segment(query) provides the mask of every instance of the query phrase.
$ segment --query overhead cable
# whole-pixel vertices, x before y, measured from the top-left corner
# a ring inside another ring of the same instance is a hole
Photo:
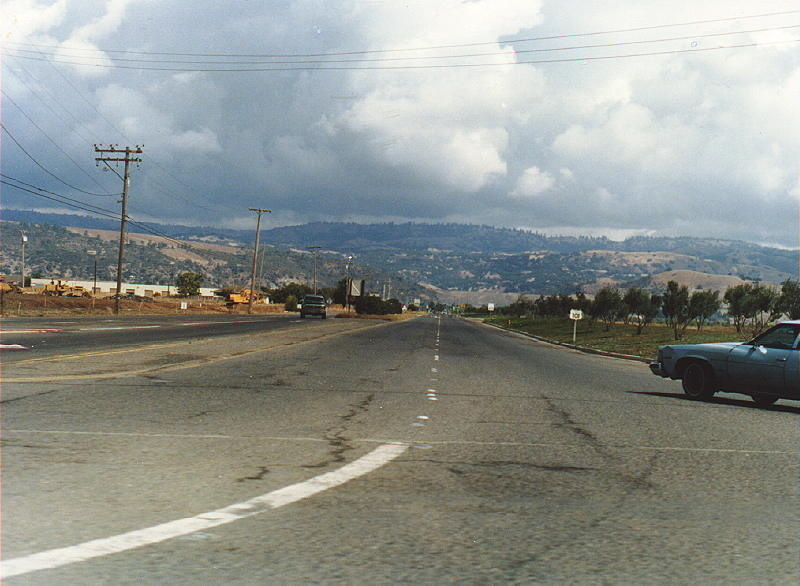
[[[266,64],[283,65],[345,63],[375,63],[409,61],[452,59],[467,59],[465,58],[508,56],[508,51],[443,55],[341,59],[325,59],[315,60],[309,59],[277,61],[258,61],[254,60],[240,61],[212,61],[153,59],[132,59],[117,57],[110,57],[104,54],[93,56],[70,55],[62,53],[45,53],[36,50],[12,49],[18,53],[33,53],[52,56],[57,55],[67,58],[132,63],[152,63],[196,65],[253,65]],[[785,25],[785,26],[679,36],[662,38],[560,47],[527,49],[514,49],[516,55],[524,54],[571,51],[578,50],[608,48],[691,40],[739,35],[781,31],[800,28],[800,24]],[[104,52],[100,50],[92,50],[99,54]],[[95,65],[93,63],[83,63],[89,66]]]
[[[4,90],[0,88],[0,92],[10,103],[14,105],[21,114],[35,127],[68,159],[79,169],[97,185],[102,188],[104,187],[91,175],[82,167],[53,139],[27,114],[24,109],[11,98]],[[110,194],[99,194],[83,191],[88,194],[106,196]]]
[[[108,197],[119,196],[119,193],[103,194],[86,191],[65,181],[50,171],[30,154],[4,125],[0,122],[0,127],[20,149],[32,161],[40,168],[48,174],[63,184],[75,190],[88,195]]]
[[[377,66],[352,66],[346,65],[326,66],[322,63],[311,63],[307,66],[294,65],[287,67],[211,67],[195,68],[132,66],[109,64],[89,64],[71,60],[52,59],[51,62],[106,69],[118,69],[143,71],[227,73],[234,72],[246,73],[280,71],[338,71],[397,70],[449,69],[480,68],[506,66],[531,65],[616,60],[653,56],[661,56],[769,46],[798,43],[800,38],[773,41],[751,42],[710,47],[701,47],[645,52],[595,56],[579,56],[567,58],[503,61],[487,63],[465,63]],[[35,60],[47,60],[46,58],[28,57],[16,54],[15,58]]]
[[[117,49],[103,49],[104,53],[122,53],[143,55],[184,56],[207,57],[262,57],[266,58],[315,57],[358,55],[364,54],[402,52],[448,49],[495,45],[499,42],[503,44],[511,44],[541,41],[646,31],[687,26],[719,23],[798,14],[800,10],[790,10],[765,13],[670,23],[627,28],[534,37],[456,44],[410,47],[412,48],[358,50],[338,52],[298,53],[270,54],[226,53],[155,52],[123,50]],[[64,45],[48,45],[28,43],[13,43],[24,46],[65,49]],[[84,48],[74,48],[78,50],[92,50]]]

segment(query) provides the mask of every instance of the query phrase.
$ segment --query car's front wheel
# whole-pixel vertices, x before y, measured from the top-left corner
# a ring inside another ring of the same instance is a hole
[[[693,399],[702,400],[710,399],[715,394],[714,377],[711,368],[697,362],[693,362],[687,366],[683,374],[682,381],[682,386],[686,395]]]

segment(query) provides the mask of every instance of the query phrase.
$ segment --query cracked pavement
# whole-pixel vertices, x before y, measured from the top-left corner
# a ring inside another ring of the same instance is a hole
[[[127,375],[90,378],[103,365],[97,357],[64,373],[87,378],[57,380],[58,362],[42,367],[53,381],[5,383],[3,418],[3,545],[6,559],[142,528],[213,510],[339,470],[389,441],[411,446],[392,463],[314,497],[220,527],[80,563],[9,579],[7,583],[274,583],[278,582],[375,583],[525,582],[530,583],[798,582],[798,520],[798,409],[787,402],[767,411],[727,395],[705,404],[685,400],[676,385],[652,376],[644,365],[559,349],[455,319],[429,317],[361,330],[352,323],[303,340],[299,332],[192,345],[187,364]],[[132,357],[131,366],[156,362],[157,349]]]

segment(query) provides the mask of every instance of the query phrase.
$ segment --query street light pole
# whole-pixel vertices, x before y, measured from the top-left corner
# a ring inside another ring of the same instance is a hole
[[[25,245],[28,239],[24,232],[20,231],[21,241],[21,287],[25,287]]]
[[[349,299],[350,293],[350,281],[349,270],[352,263],[353,257],[351,254],[346,257],[345,271],[346,275],[346,296],[345,311],[349,313],[349,309],[350,303]]]
[[[317,294],[317,252],[322,246],[309,246],[308,249],[312,250],[313,254],[314,263],[313,272],[313,286],[314,294]]]
[[[97,250],[87,250],[87,254],[93,257],[93,283],[91,299],[92,299],[92,310],[94,309],[96,292],[97,290]]]

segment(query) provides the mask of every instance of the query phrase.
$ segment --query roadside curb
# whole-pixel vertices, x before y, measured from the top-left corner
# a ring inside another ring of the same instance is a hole
[[[653,360],[643,357],[607,351],[581,346],[537,336],[523,331],[511,328],[485,322],[481,320],[473,320],[480,324],[497,329],[510,332],[541,342],[570,349],[589,354],[597,355],[639,362],[647,364]]]

